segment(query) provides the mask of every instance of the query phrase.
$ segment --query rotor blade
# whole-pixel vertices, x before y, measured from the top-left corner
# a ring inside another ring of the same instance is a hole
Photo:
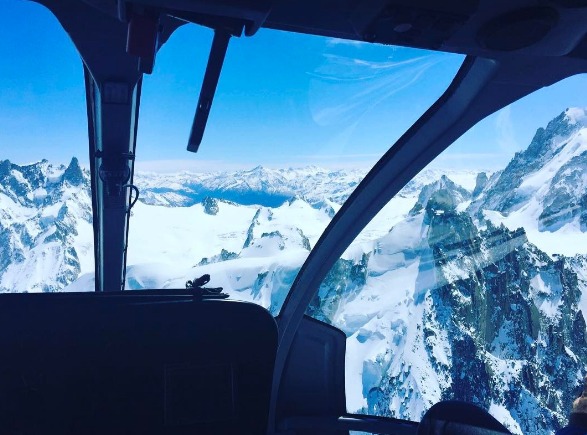
[[[200,95],[189,138],[187,150],[191,152],[197,152],[201,143],[209,114],[219,78],[231,35],[226,31],[216,30],[214,36]]]

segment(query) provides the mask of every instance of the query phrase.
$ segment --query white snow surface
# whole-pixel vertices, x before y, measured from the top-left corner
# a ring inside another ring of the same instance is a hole
[[[506,407],[500,404],[492,402],[488,411],[488,412],[505,426],[508,430],[514,434],[521,435],[523,434],[522,430],[519,424],[512,416]]]
[[[587,125],[587,108],[581,108],[575,107],[573,108],[569,108],[565,110],[565,114],[570,121],[575,124],[579,123],[580,124]]]

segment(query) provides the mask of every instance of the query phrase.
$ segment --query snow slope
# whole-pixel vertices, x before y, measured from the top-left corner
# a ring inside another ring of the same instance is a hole
[[[482,217],[490,220],[497,225],[502,223],[512,230],[522,227],[526,230],[529,240],[549,254],[563,254],[567,256],[583,253],[587,238],[585,228],[587,221],[586,209],[587,177],[587,123],[586,110],[581,108],[572,108],[567,110],[548,124],[547,128],[538,130],[528,149],[516,155],[494,183],[483,191],[480,198],[468,208],[472,214],[481,211]]]

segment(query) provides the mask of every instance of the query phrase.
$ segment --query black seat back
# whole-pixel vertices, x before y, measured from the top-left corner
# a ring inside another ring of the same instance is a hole
[[[265,434],[277,338],[276,324],[268,312],[255,304],[222,301],[197,301],[186,295],[159,295],[147,292],[131,292],[123,294],[0,295],[0,429],[1,433],[120,434],[194,434]]]

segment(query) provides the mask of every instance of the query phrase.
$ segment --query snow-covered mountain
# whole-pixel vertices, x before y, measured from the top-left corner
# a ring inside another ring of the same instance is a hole
[[[278,231],[282,237],[298,237],[304,240],[312,246],[335,213],[364,175],[364,171],[354,170],[331,171],[314,167],[281,170],[258,167],[251,170],[220,173],[136,174],[135,181],[141,192],[140,200],[133,210],[130,235],[129,270],[129,288],[161,286],[175,276],[169,271],[181,269],[180,275],[190,274],[189,270],[203,259],[220,255],[222,250],[240,254],[252,228],[264,228],[258,237]],[[93,286],[93,245],[91,203],[88,171],[80,168],[78,160],[74,157],[68,166],[53,165],[47,161],[21,166],[6,161],[0,162],[0,233],[3,249],[0,255],[0,291],[58,291],[71,284],[68,290],[90,290]],[[374,233],[364,232],[365,237],[383,234],[413,206],[413,197],[418,187],[442,174],[426,170],[417,180],[412,181],[413,191],[398,198],[401,207],[389,207],[371,227]],[[254,215],[261,211],[278,216],[284,210],[285,216],[267,225],[255,226]],[[144,269],[146,264],[150,270],[162,270],[164,277],[135,277],[137,271]],[[470,180],[476,175],[470,171],[461,171],[454,174]],[[155,222],[160,234],[155,244],[152,237]],[[289,241],[283,245],[290,253]]]
[[[69,166],[54,166],[45,160],[35,164],[19,166],[5,160],[0,163],[0,291],[6,292],[45,291],[59,291],[83,274],[93,270],[93,239],[91,201],[87,172],[81,169],[77,159],[73,158]]]
[[[423,211],[400,222],[385,236],[373,242],[372,249],[354,258],[340,260],[322,285],[309,310],[314,317],[332,323],[347,333],[347,404],[353,410],[416,420],[434,403],[443,399],[457,399],[476,402],[496,415],[516,433],[550,433],[564,422],[577,384],[581,379],[587,354],[584,317],[580,309],[581,293],[573,266],[563,258],[553,259],[528,242],[523,229],[512,231],[489,224],[480,231],[467,213],[457,211],[442,190],[432,197]]]
[[[584,252],[583,247],[587,241],[587,132],[586,124],[587,120],[584,109],[568,109],[550,122],[545,128],[539,128],[527,149],[516,154],[506,168],[491,179],[469,208],[470,213],[480,219],[487,218],[498,224],[502,223],[512,230],[524,226],[530,240],[549,254],[558,254],[572,255]]]
[[[397,223],[390,232],[339,261],[320,288],[310,307],[310,314],[347,332],[347,398],[349,409],[415,420],[432,404],[443,399],[459,399],[481,404],[516,433],[549,434],[564,424],[577,387],[586,371],[587,349],[585,318],[587,263],[585,254],[584,198],[587,193],[583,179],[587,165],[582,164],[587,144],[585,111],[571,108],[550,122],[546,129],[539,129],[527,150],[516,155],[505,169],[490,176],[479,175],[471,195],[445,177],[421,189],[417,203],[406,218]],[[555,248],[568,256],[553,254]]]
[[[431,403],[451,398],[473,401],[489,410],[516,433],[549,434],[564,423],[577,384],[584,375],[587,356],[586,326],[583,314],[587,308],[587,183],[587,117],[583,109],[568,109],[537,132],[526,150],[516,154],[508,166],[499,172],[424,170],[395,197],[362,232],[326,277],[307,313],[342,329],[347,335],[347,398],[348,410],[418,420]],[[328,170],[319,168],[275,169],[259,167],[246,171],[216,173],[136,174],[135,181],[141,192],[141,199],[132,210],[127,277],[127,289],[184,287],[186,281],[209,272],[214,286],[221,286],[235,298],[260,303],[276,315],[301,265],[333,216],[365,175],[361,170]],[[54,166],[45,161],[21,167],[6,161],[0,162],[0,291],[69,291],[93,289],[92,217],[88,174],[74,158],[68,166]]]

